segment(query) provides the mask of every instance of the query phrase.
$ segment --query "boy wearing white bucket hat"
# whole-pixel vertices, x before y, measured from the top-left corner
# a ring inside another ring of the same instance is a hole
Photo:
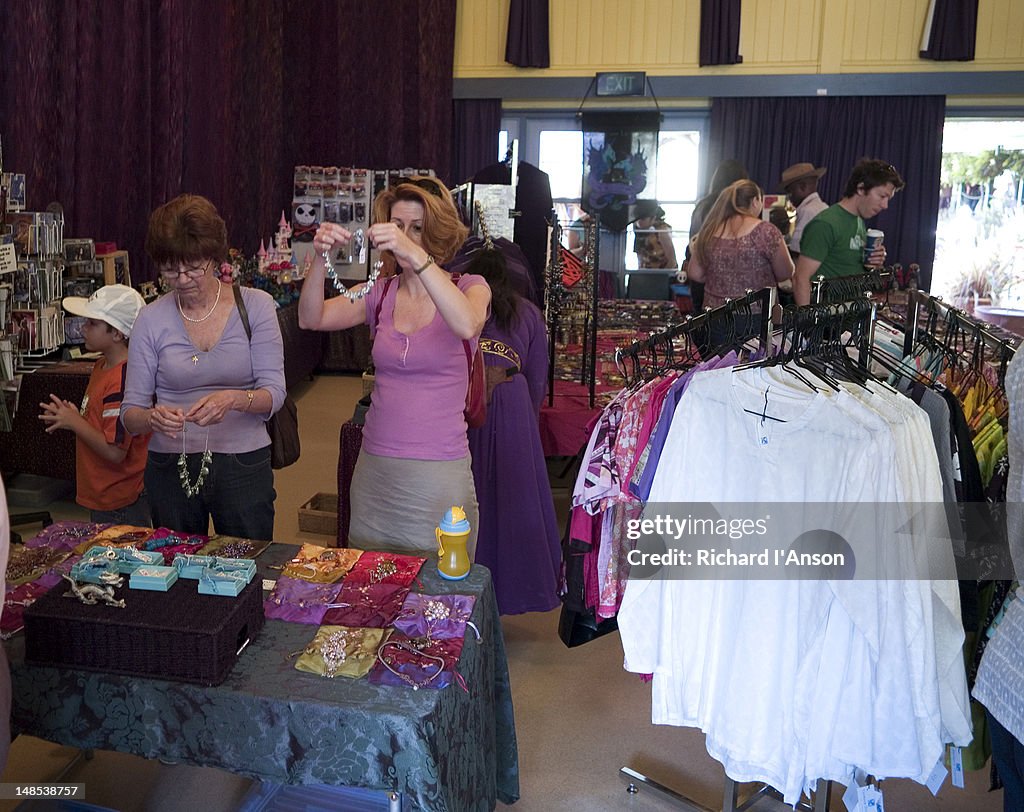
[[[80,407],[51,393],[49,402],[39,403],[42,411],[39,417],[45,424],[47,434],[64,428],[76,434],[76,501],[90,510],[90,521],[141,526],[151,526],[150,510],[143,483],[149,435],[133,436],[126,431],[119,418],[125,383],[129,338],[136,318],[145,303],[140,294],[124,284],[103,286],[90,297],[65,297],[62,304],[68,313],[86,318],[82,331],[87,351],[102,353],[93,368],[84,398]]]

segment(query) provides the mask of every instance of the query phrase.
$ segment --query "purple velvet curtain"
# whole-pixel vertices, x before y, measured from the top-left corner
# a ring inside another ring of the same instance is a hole
[[[851,168],[862,157],[880,158],[895,166],[908,185],[871,224],[885,231],[889,262],[920,263],[922,271],[921,284],[926,290],[931,281],[939,198],[942,134],[945,112],[945,96],[835,97],[715,98],[712,104],[709,157],[711,168],[724,159],[736,159],[746,166],[749,174],[768,193],[778,193],[781,171],[793,163],[806,161],[829,168],[818,188],[823,200],[831,204],[839,201]]]
[[[742,63],[742,57],[739,52],[741,0],[701,0],[699,62],[700,66],[731,64]]]
[[[505,59],[508,63],[521,67],[546,68],[550,66],[549,28],[549,0],[510,0]]]
[[[451,186],[471,179],[476,172],[493,163],[497,160],[498,138],[501,128],[501,99],[457,99],[453,101],[452,152]]]
[[[130,251],[134,280],[154,277],[142,247],[150,210],[185,190],[211,197],[226,220],[231,244],[250,254],[273,232],[281,210],[290,208],[292,167],[297,163],[433,168],[446,180],[450,170],[451,111],[455,0],[421,0],[396,14],[387,5],[347,0],[221,0],[213,4],[184,0],[125,3],[120,0],[32,0],[0,17],[0,132],[3,138],[5,170],[26,173],[29,209],[43,209],[53,199],[64,204],[68,235],[114,241]]]
[[[920,51],[920,57],[940,61],[974,61],[976,40],[979,0],[933,0],[931,25],[925,50]]]

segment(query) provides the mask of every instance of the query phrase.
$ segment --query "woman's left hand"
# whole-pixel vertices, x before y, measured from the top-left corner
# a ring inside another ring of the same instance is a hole
[[[233,407],[235,400],[234,395],[231,391],[219,390],[197,400],[185,415],[185,420],[201,426],[206,426],[222,422],[225,416]]]
[[[376,223],[368,229],[367,234],[374,247],[382,251],[390,251],[395,257],[398,264],[404,268],[412,268],[422,264],[422,257],[424,250],[410,239],[395,223]]]

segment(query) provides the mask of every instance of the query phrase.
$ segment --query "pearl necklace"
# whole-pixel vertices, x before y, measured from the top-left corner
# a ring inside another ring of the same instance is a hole
[[[180,298],[175,294],[176,303],[182,318],[191,323],[200,323],[206,321],[214,312],[219,302],[224,285],[218,281],[217,285],[218,287],[214,305],[207,314],[199,318],[193,318],[184,313],[180,302]]]

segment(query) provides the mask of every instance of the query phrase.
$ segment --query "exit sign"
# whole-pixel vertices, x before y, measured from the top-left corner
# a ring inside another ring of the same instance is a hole
[[[644,96],[646,88],[646,73],[641,71],[633,72],[600,72],[596,74],[596,96]]]

